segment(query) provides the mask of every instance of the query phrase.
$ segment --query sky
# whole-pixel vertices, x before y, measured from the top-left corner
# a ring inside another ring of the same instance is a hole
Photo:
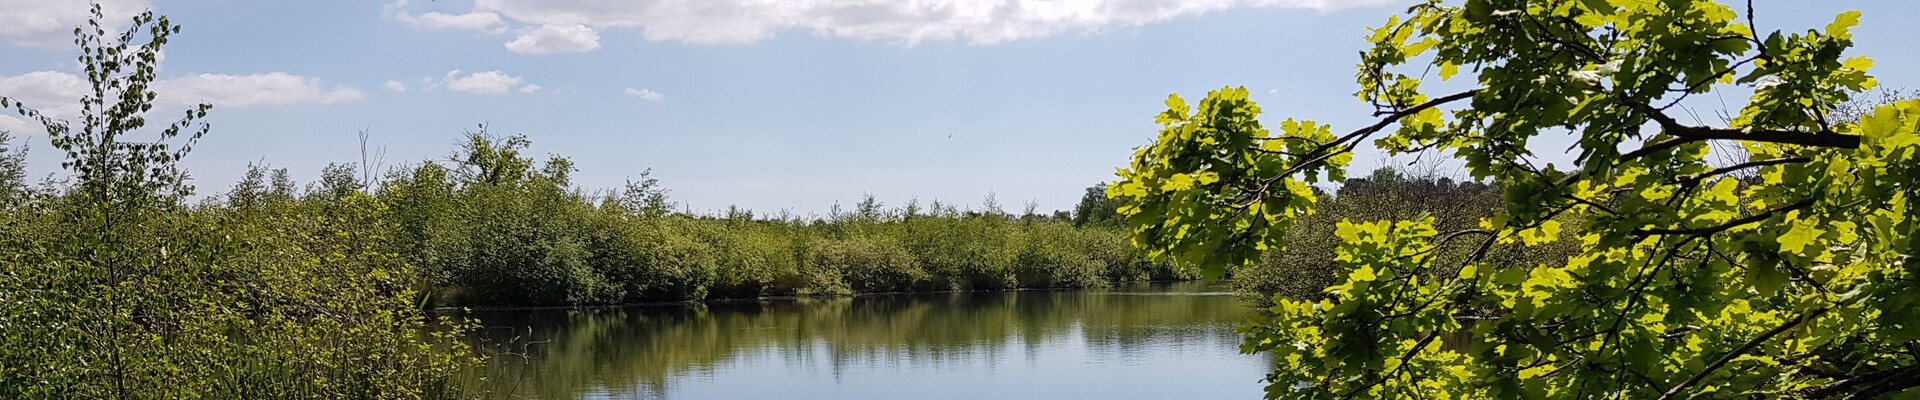
[[[312,181],[327,162],[359,162],[362,130],[390,168],[446,157],[466,130],[526,135],[534,155],[559,154],[576,162],[575,184],[589,190],[615,187],[649,169],[689,209],[706,213],[733,205],[769,212],[820,213],[870,194],[889,205],[937,200],[977,207],[988,193],[1015,213],[1030,201],[1040,210],[1071,209],[1087,186],[1107,180],[1159,129],[1152,119],[1169,93],[1195,99],[1224,86],[1246,86],[1272,123],[1288,117],[1315,119],[1343,132],[1368,123],[1370,107],[1354,99],[1353,71],[1367,26],[1378,26],[1410,2],[1402,0],[435,0],[357,1],[105,0],[101,5],[115,22],[147,8],[185,27],[166,47],[157,86],[162,111],[201,101],[212,103],[211,130],[184,162],[201,194],[225,193],[251,163],[288,168],[302,181]],[[58,116],[75,116],[84,87],[69,34],[86,19],[86,2],[62,0],[0,0],[0,92]],[[1877,60],[1873,73],[1887,86],[1920,88],[1920,45],[1903,25],[1920,13],[1920,2],[1769,0],[1754,4],[1762,31],[1820,29],[1843,9],[1864,10],[1854,52]],[[56,172],[59,161],[43,134],[20,119],[0,117],[0,128],[25,138],[36,177]],[[1355,160],[1356,171],[1397,162],[1368,147]],[[1696,98],[1688,103],[1709,116],[1721,103]],[[1569,161],[1567,154],[1540,154],[1546,161]]]

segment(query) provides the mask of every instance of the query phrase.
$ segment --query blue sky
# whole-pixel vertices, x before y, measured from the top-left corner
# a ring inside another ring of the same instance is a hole
[[[105,4],[111,13],[150,7],[186,28],[166,49],[161,102],[212,101],[214,129],[187,160],[202,194],[226,191],[250,161],[289,168],[306,181],[328,162],[358,161],[357,131],[368,130],[390,166],[446,157],[461,132],[486,122],[494,133],[528,135],[535,153],[568,155],[580,167],[575,183],[586,188],[610,188],[650,167],[675,198],[702,212],[737,205],[759,210],[815,213],[870,193],[892,206],[912,198],[976,204],[991,190],[1010,212],[1033,200],[1041,210],[1069,209],[1086,186],[1104,180],[1158,129],[1151,119],[1169,92],[1195,99],[1222,85],[1247,86],[1274,122],[1289,116],[1316,119],[1346,131],[1364,122],[1369,108],[1353,99],[1352,70],[1365,26],[1379,25],[1406,1],[1273,0],[683,1],[495,0],[276,2],[225,0],[114,0]],[[0,0],[0,93],[36,102],[56,114],[78,94],[68,27],[84,20],[85,3],[65,1]],[[1772,1],[1757,2],[1761,29],[1801,30],[1823,26],[1842,9],[1864,9],[1856,51],[1878,60],[1874,73],[1888,86],[1920,87],[1920,46],[1904,26],[1920,9],[1910,1]],[[37,175],[58,166],[42,134],[28,134]],[[1369,149],[1356,159],[1356,168],[1368,169],[1387,161]],[[0,120],[0,129],[30,132],[19,120]],[[1719,105],[1695,100],[1704,115]]]

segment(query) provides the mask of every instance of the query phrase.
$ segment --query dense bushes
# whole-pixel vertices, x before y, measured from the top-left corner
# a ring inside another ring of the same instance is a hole
[[[453,319],[432,320],[419,307],[415,275],[399,256],[378,247],[383,207],[362,194],[334,204],[273,203],[238,209],[212,209],[171,206],[115,216],[113,226],[76,219],[76,213],[96,203],[80,192],[30,193],[30,200],[0,212],[0,266],[0,386],[0,398],[408,398],[426,396],[466,362],[464,346],[451,338],[466,326]]]
[[[531,142],[520,136],[494,137],[483,128],[469,133],[447,165],[432,161],[392,172],[372,191],[376,200],[390,208],[394,230],[386,245],[416,266],[441,305],[566,305],[883,292],[1103,286],[1111,281],[1192,278],[1168,266],[1149,263],[1127,245],[1123,231],[1103,225],[1076,226],[1067,216],[1008,216],[989,204],[974,212],[939,203],[887,208],[870,197],[852,209],[809,221],[797,217],[755,218],[751,212],[735,209],[717,217],[668,212],[665,191],[644,173],[641,180],[618,191],[591,193],[570,187],[571,162],[558,156],[539,164],[520,154]],[[243,180],[225,200],[227,208],[251,203],[264,184]],[[341,192],[325,176],[350,175],[350,169],[327,173],[304,202]],[[249,178],[269,175],[263,168],[249,174]]]

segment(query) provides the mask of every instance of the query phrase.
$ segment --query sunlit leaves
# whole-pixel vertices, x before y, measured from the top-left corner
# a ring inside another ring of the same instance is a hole
[[[1531,246],[1536,246],[1554,241],[1560,237],[1561,229],[1561,222],[1553,220],[1549,220],[1543,222],[1540,226],[1519,231],[1517,234],[1526,245]]]
[[[1449,290],[1461,287],[1463,280],[1423,278],[1426,261],[1431,258],[1432,219],[1416,221],[1359,223],[1344,221],[1335,229],[1344,242],[1338,252],[1338,261],[1346,271],[1339,283],[1328,289],[1334,296],[1317,302],[1277,298],[1272,317],[1248,328],[1247,350],[1273,352],[1280,365],[1269,378],[1274,383],[1267,388],[1270,397],[1336,397],[1356,394],[1371,397],[1404,397],[1436,391],[1438,382],[1391,379],[1380,383],[1368,378],[1407,376],[1436,376],[1458,385],[1471,376],[1465,367],[1455,363],[1465,358],[1442,344],[1438,338],[1461,327],[1437,299]],[[1351,379],[1323,379],[1334,375]]]
[[[1804,253],[1808,245],[1816,240],[1825,231],[1815,226],[1813,221],[1805,220],[1800,220],[1792,223],[1786,233],[1780,235],[1778,239],[1781,250],[1793,253]]]
[[[1840,39],[1851,39],[1851,28],[1858,25],[1862,13],[1857,10],[1851,10],[1840,13],[1836,16],[1834,21],[1825,27],[1825,33],[1829,36]]]
[[[1310,209],[1317,197],[1306,183],[1324,178],[1339,178],[1338,168],[1352,156],[1328,152],[1326,162],[1298,163],[1287,156],[1323,151],[1322,145],[1335,140],[1327,127],[1307,121],[1285,121],[1277,134],[1268,130],[1256,119],[1260,112],[1244,88],[1226,88],[1209,93],[1194,110],[1179,96],[1170,96],[1166,102],[1168,110],[1155,118],[1164,127],[1155,143],[1138,150],[1132,167],[1118,172],[1122,179],[1108,189],[1108,195],[1120,200],[1119,212],[1135,225],[1135,241],[1157,258],[1199,268],[1210,276],[1220,277],[1225,266],[1247,262],[1267,248],[1278,247],[1277,234]]]
[[[1356,222],[1339,226],[1341,278],[1321,303],[1278,299],[1272,315],[1247,329],[1249,349],[1279,355],[1269,396],[1294,398],[1632,398],[1865,397],[1906,389],[1917,382],[1885,380],[1919,368],[1920,310],[1920,225],[1909,203],[1920,196],[1920,100],[1889,103],[1854,121],[1834,120],[1831,110],[1875,85],[1871,59],[1848,55],[1860,13],[1844,12],[1822,29],[1757,33],[1739,7],[1706,0],[1436,1],[1418,3],[1370,32],[1355,75],[1358,98],[1374,107],[1384,129],[1353,131],[1331,146],[1294,147],[1287,137],[1322,137],[1315,129],[1283,128],[1279,138],[1234,144],[1234,135],[1205,140],[1208,123],[1243,120],[1241,114],[1175,104],[1158,119],[1168,129],[1121,174],[1143,190],[1114,192],[1126,204],[1141,244],[1217,271],[1264,246],[1271,247],[1294,216],[1312,212],[1311,189],[1318,167],[1336,177],[1348,140],[1366,140],[1389,152],[1457,157],[1474,178],[1496,181],[1506,189],[1506,207],[1475,231],[1422,233],[1417,222]],[[1459,273],[1435,274],[1425,251],[1440,241],[1484,234],[1491,242],[1542,245],[1577,236],[1581,252],[1562,265],[1483,264],[1459,266]],[[1752,87],[1727,127],[1689,125],[1669,112],[1690,96],[1713,93],[1732,84]],[[1451,353],[1424,350],[1422,337],[1445,323],[1413,322],[1435,314],[1440,321],[1470,314],[1492,318],[1474,325],[1478,351]],[[1427,108],[1422,79],[1435,70],[1440,78],[1472,77],[1471,105]],[[1542,137],[1571,135],[1577,166],[1545,166],[1536,156]],[[1250,223],[1167,214],[1167,210],[1221,210],[1236,203],[1265,206]],[[1218,172],[1218,185],[1186,184],[1188,174]],[[1159,240],[1162,232],[1199,233],[1199,243]],[[1245,96],[1229,91],[1209,95],[1209,101],[1241,101]]]

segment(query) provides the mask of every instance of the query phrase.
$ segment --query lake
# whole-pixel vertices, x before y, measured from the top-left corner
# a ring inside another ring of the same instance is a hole
[[[1172,399],[1258,399],[1269,363],[1264,356],[1240,355],[1234,328],[1243,322],[1249,310],[1224,288],[1188,282],[1123,285],[1113,289],[884,295],[589,309],[474,312],[486,325],[475,345],[492,359],[486,367],[465,377],[467,390],[493,391],[492,398],[575,399]]]

